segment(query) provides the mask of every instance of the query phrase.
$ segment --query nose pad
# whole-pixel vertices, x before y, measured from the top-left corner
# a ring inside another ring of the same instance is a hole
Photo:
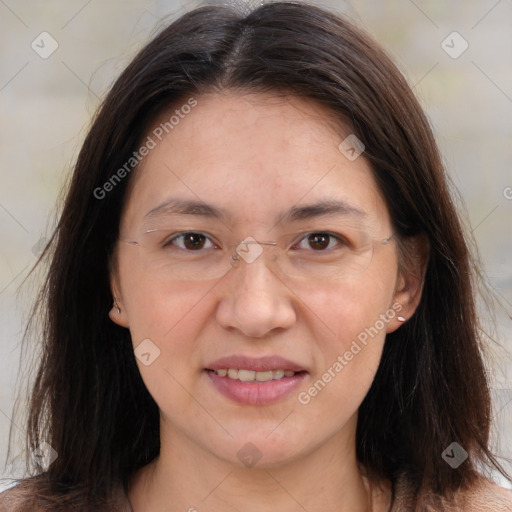
[[[232,266],[236,268],[240,265],[241,260],[242,260],[249,264],[254,262],[262,255],[264,250],[263,246],[266,245],[276,246],[277,242],[267,241],[258,241],[250,236],[238,244],[235,251],[235,255],[232,256]]]

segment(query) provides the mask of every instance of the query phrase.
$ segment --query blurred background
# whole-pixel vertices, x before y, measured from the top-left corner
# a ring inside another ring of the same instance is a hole
[[[199,5],[221,3],[171,0],[131,0],[103,2],[96,0],[41,1],[31,0],[0,0],[0,431],[0,478],[18,476],[17,464],[6,460],[9,431],[12,425],[17,440],[11,454],[16,457],[22,453],[23,420],[13,424],[12,409],[17,398],[23,413],[26,398],[18,381],[21,340],[29,309],[36,296],[37,278],[23,282],[48,237],[58,213],[56,205],[93,114],[106,90],[137,50],[166,22]],[[476,239],[489,284],[503,305],[494,309],[498,325],[496,337],[505,349],[501,350],[491,342],[488,362],[492,378],[494,405],[493,445],[500,455],[512,458],[512,81],[512,0],[357,0],[351,1],[318,1],[314,3],[347,15],[374,36],[389,52],[417,94],[432,123],[454,186],[459,192],[468,229]],[[236,4],[256,7],[263,2],[253,0]],[[503,460],[503,466],[512,472],[512,464]],[[496,475],[496,482],[509,486]]]

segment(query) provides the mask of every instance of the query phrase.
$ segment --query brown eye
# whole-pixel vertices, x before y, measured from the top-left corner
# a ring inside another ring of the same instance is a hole
[[[174,245],[181,249],[189,251],[198,251],[202,249],[207,249],[213,247],[213,245],[206,235],[198,232],[186,232],[188,233],[183,233],[175,237],[165,244],[166,246],[170,245],[170,246]]]
[[[186,249],[193,250],[201,249],[204,245],[206,240],[205,236],[199,233],[187,233],[183,235],[183,243]]]
[[[329,247],[331,241],[332,235],[325,233],[315,233],[308,235],[307,239],[309,245],[311,249],[316,250],[323,250]]]

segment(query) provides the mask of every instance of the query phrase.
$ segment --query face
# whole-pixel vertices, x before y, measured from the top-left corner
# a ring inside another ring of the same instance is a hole
[[[351,133],[330,120],[330,112],[320,105],[302,99],[225,93],[198,96],[196,105],[167,132],[158,127],[174,113],[165,112],[147,135],[156,142],[137,170],[123,211],[111,283],[121,311],[112,310],[111,319],[129,329],[143,381],[161,410],[162,440],[186,443],[199,453],[241,465],[246,455],[261,458],[258,465],[271,467],[309,455],[334,440],[340,446],[353,446],[358,408],[373,382],[387,333],[401,326],[397,316],[409,317],[416,304],[414,287],[406,276],[398,276],[396,242],[380,243],[393,233],[391,218],[366,159],[342,152],[338,146]],[[353,263],[371,245],[374,253],[364,260],[364,270],[344,277],[318,275],[315,269],[328,265],[332,255]],[[281,245],[236,243],[248,239],[277,242]],[[258,257],[244,259],[244,251]]]

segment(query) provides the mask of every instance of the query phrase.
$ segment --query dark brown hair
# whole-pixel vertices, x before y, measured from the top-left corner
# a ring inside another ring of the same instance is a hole
[[[39,303],[44,315],[42,358],[31,395],[28,445],[33,449],[46,440],[59,454],[49,469],[36,478],[40,493],[50,503],[65,503],[66,511],[77,501],[97,511],[118,480],[126,486],[134,471],[154,459],[159,452],[159,409],[145,387],[136,366],[129,331],[114,324],[107,315],[113,303],[109,283],[109,260],[117,239],[121,210],[131,178],[129,174],[99,200],[95,192],[117,172],[137,149],[156,115],[184,98],[218,90],[290,94],[325,104],[365,145],[365,153],[389,207],[396,234],[403,244],[418,234],[428,238],[430,253],[421,303],[411,320],[386,338],[382,360],[371,389],[360,407],[357,434],[357,457],[371,475],[396,481],[404,472],[417,491],[419,511],[425,493],[447,495],[460,486],[470,485],[478,476],[476,467],[486,461],[498,466],[488,448],[490,421],[490,396],[483,363],[475,308],[472,264],[460,221],[448,190],[447,179],[429,123],[401,73],[373,40],[341,16],[302,2],[280,2],[264,5],[245,15],[224,7],[202,7],[186,14],[167,27],[138,54],[114,84],[97,113],[79,155],[60,221],[45,254],[52,260]],[[467,462],[453,470],[440,455],[454,441],[471,455]]]

